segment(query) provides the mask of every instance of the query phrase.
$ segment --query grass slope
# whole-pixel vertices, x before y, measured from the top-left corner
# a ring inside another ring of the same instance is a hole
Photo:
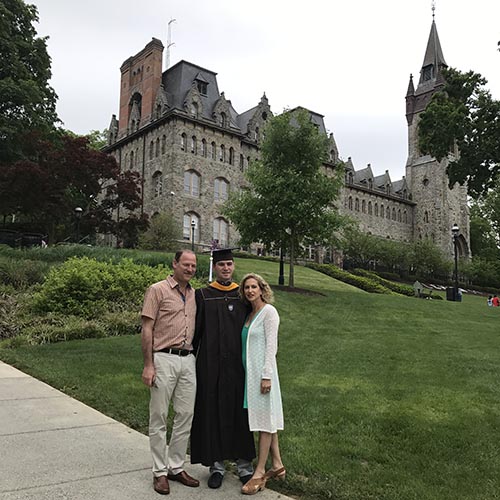
[[[407,297],[369,294],[305,268],[297,268],[296,286],[321,291],[325,296],[308,296],[276,291],[276,304],[281,316],[280,341],[278,359],[285,411],[285,431],[280,435],[283,458],[289,472],[287,484],[279,487],[304,499],[332,498],[342,500],[488,500],[499,498],[500,391],[498,381],[500,362],[500,310],[486,307],[485,299],[465,296],[462,303],[421,300]],[[142,365],[138,336],[96,340],[77,341],[0,352],[0,357],[111,416],[145,432],[147,425],[148,390],[139,382]],[[236,264],[238,278],[250,271],[257,271],[272,283],[277,283],[278,265],[270,262],[239,259]]]

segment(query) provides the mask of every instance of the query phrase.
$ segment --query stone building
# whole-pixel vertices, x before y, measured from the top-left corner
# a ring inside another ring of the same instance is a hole
[[[238,233],[220,211],[230,191],[241,189],[245,184],[244,173],[250,161],[259,156],[259,145],[266,120],[273,115],[265,93],[256,106],[239,114],[224,93],[219,91],[215,72],[185,61],[180,62],[163,72],[162,67],[163,44],[154,38],[139,53],[125,61],[121,67],[120,108],[118,121],[114,114],[110,124],[107,151],[115,156],[121,168],[139,171],[142,177],[143,211],[151,216],[160,212],[170,212],[183,228],[184,240],[194,240],[199,247],[208,246],[216,239],[221,246],[238,244]],[[440,162],[419,152],[417,133],[419,116],[433,95],[443,84],[441,70],[445,63],[435,25],[433,21],[418,85],[415,90],[411,76],[406,98],[409,151],[405,178],[392,182],[388,171],[376,177],[369,166],[356,171],[350,157],[345,164],[345,180],[338,205],[339,210],[357,220],[362,230],[383,237],[407,242],[429,237],[450,256],[453,251],[450,229],[455,222],[461,227],[460,255],[468,255],[469,223],[466,188],[457,186],[450,190],[446,174],[447,159]],[[325,175],[331,175],[340,158],[334,138],[330,133],[329,138],[330,150],[329,161],[324,164]],[[312,120],[323,133],[327,134],[322,115],[309,111]]]

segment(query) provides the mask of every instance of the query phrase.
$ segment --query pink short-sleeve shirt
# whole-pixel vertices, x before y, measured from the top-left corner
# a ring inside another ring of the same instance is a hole
[[[164,280],[156,283],[149,287],[145,294],[144,302],[141,315],[154,320],[153,331],[153,350],[158,351],[165,348],[175,348],[191,350],[195,327],[196,306],[194,289],[188,284],[186,288],[186,294],[183,296],[176,281],[171,275]]]

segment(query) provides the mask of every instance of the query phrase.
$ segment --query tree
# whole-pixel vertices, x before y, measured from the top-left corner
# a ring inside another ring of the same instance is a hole
[[[357,228],[352,227],[344,231],[344,237],[341,245],[344,256],[344,267],[346,263],[350,267],[359,267],[367,269],[369,266],[369,262],[375,260],[378,253],[379,253],[380,239],[361,231]]]
[[[147,220],[132,213],[141,206],[140,185],[140,176],[136,171],[121,172],[114,158],[91,148],[87,138],[73,136],[62,132],[50,140],[34,131],[24,149],[27,158],[4,166],[0,171],[0,215],[18,214],[33,222],[43,225],[49,234],[49,239],[53,242],[55,225],[67,223],[73,216],[74,208],[78,206],[83,208],[82,226],[88,231],[110,232],[116,234],[122,232],[127,235],[133,234],[132,227],[137,226],[143,228]],[[118,220],[114,215],[119,211],[121,216]]]
[[[290,263],[289,286],[294,287],[294,260],[300,245],[317,244],[325,244],[331,240],[335,231],[341,224],[341,219],[333,206],[340,187],[340,170],[333,178],[326,175],[320,170],[327,157],[328,138],[317,129],[306,110],[300,109],[286,112],[269,120],[261,148],[261,159],[251,164],[246,175],[250,187],[230,197],[224,212],[237,226],[243,244],[260,241],[270,248],[281,248],[289,250]]]
[[[179,228],[171,214],[161,213],[152,218],[146,231],[139,235],[138,246],[143,249],[148,250],[158,250],[171,251],[177,248],[178,244],[177,242],[181,237]]]
[[[0,4],[0,52],[1,56],[0,79],[0,165],[23,158],[23,147],[26,143],[25,136],[34,130],[49,132],[58,120],[55,108],[57,97],[48,82],[51,77],[51,61],[47,52],[46,38],[37,37],[33,23],[39,21],[36,6],[26,4],[21,0],[3,0]]]
[[[470,212],[470,242],[472,255],[492,260],[498,259],[500,255],[498,244],[500,236],[498,231],[500,220],[500,214],[490,213],[490,208],[495,202],[492,200],[486,204],[481,199],[471,203]],[[498,194],[492,192],[491,196],[496,199],[497,203],[500,202]],[[492,224],[490,217],[493,215],[497,220],[496,224]],[[494,228],[496,225],[496,231]]]
[[[446,83],[442,91],[436,93],[420,118],[419,129],[419,145],[421,150],[432,155],[440,161],[444,158],[449,157],[448,175],[450,188],[457,182],[461,184],[467,183],[469,194],[476,198],[493,187],[500,172],[500,102],[492,98],[490,92],[485,89],[487,81],[479,74],[472,72],[462,73],[455,69],[444,69],[443,73]]]

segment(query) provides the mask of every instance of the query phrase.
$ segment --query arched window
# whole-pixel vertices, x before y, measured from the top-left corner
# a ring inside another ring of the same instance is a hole
[[[243,154],[240,154],[239,167],[242,172],[244,169],[244,158]]]
[[[197,141],[196,136],[192,136],[191,139],[191,153],[196,154],[197,152]]]
[[[227,118],[225,113],[223,112],[221,112],[220,117],[220,126],[224,128],[226,127],[227,123]]]
[[[214,200],[217,201],[223,201],[227,200],[228,196],[229,188],[229,183],[226,179],[222,178],[216,178],[214,184]]]
[[[392,220],[395,221],[396,221],[396,211],[394,207],[392,209]]]
[[[154,143],[155,142],[151,141],[149,147],[149,160],[152,160],[154,155]]]
[[[220,146],[219,155],[219,159],[221,162],[225,162],[225,146],[223,145]]]
[[[194,242],[196,243],[200,241],[200,219],[198,215],[192,212],[184,213],[183,222],[183,239],[189,241],[193,241],[193,235],[192,222],[194,222]]]
[[[407,213],[406,209],[403,213],[403,222],[406,223],[408,222]]]
[[[372,215],[372,203],[370,200],[368,203],[368,214],[371,215]]]
[[[373,189],[373,181],[370,177],[370,179],[368,179],[368,187],[370,190]]]
[[[184,152],[186,150],[187,144],[187,137],[185,133],[184,132],[181,136],[181,148]]]
[[[230,165],[234,165],[234,149],[231,147],[230,146],[229,153],[229,163]]]
[[[258,141],[259,139],[259,127],[256,127],[255,129],[255,133],[254,137],[255,141]]]
[[[222,218],[216,218],[213,222],[213,240],[216,240],[221,247],[223,248],[228,246],[228,241],[229,225],[227,221]]]
[[[360,208],[359,203],[359,199],[357,198],[355,198],[355,211],[358,211],[358,213]]]
[[[201,144],[201,155],[202,157],[206,157],[207,155],[207,144],[205,139],[202,139]]]
[[[390,194],[391,190],[390,184],[387,184],[386,187],[386,193],[389,194]]]
[[[353,201],[352,196],[349,196],[348,201],[348,209],[351,210],[353,209]]]
[[[362,208],[362,213],[366,213],[366,204],[365,200],[362,200],[362,206],[361,204]]]
[[[388,219],[392,218],[390,216],[390,209],[388,206],[386,209],[386,218]]]
[[[376,202],[374,205],[374,215],[376,216],[380,215],[379,214],[378,204]]]
[[[399,210],[398,208],[397,217],[398,222],[402,222],[402,216],[400,208]]]
[[[158,157],[160,153],[160,140],[158,137],[156,140],[155,155],[155,157]]]
[[[384,206],[382,203],[380,206],[380,217],[383,218],[384,218],[384,214],[385,214],[384,210]]]
[[[217,143],[213,142],[211,144],[211,150],[210,155],[212,159],[212,160],[216,160],[216,144]]]
[[[134,165],[134,151],[131,151],[130,156],[130,169],[133,169]]]
[[[348,174],[348,184],[352,185],[353,183],[353,174],[354,173],[350,172]]]
[[[162,136],[161,149],[161,153],[164,154],[166,153],[166,136],[164,135]]]
[[[163,191],[163,185],[162,174],[160,171],[156,171],[153,175],[152,177],[153,197],[156,198],[161,196]]]
[[[200,176],[195,170],[189,170],[184,173],[184,193],[192,196],[199,197],[200,191]]]

